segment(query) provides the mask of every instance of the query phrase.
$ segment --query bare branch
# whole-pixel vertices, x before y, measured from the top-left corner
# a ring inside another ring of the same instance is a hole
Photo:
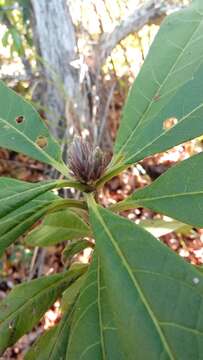
[[[121,23],[117,26],[114,29],[111,33],[104,33],[101,38],[98,48],[100,56],[100,63],[103,64],[112,51],[118,43],[130,34],[134,32],[138,32],[143,26],[156,18],[167,14],[167,13],[175,11],[180,9],[180,5],[179,7],[166,3],[166,1],[158,0],[150,0],[146,5],[142,6],[137,9],[130,15],[121,21]]]

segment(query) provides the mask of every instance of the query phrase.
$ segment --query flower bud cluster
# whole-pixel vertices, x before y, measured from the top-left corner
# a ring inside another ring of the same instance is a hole
[[[73,142],[70,146],[68,154],[68,164],[71,171],[74,177],[82,183],[88,184],[92,184],[101,177],[104,172],[107,165],[108,164],[107,157],[98,146],[94,148],[92,144],[78,136],[75,136]]]

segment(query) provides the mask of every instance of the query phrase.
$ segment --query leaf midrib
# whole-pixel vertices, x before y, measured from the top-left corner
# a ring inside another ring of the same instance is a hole
[[[146,149],[152,145],[158,140],[166,134],[171,131],[175,129],[174,128],[178,127],[183,121],[188,119],[188,117],[192,115],[194,113],[202,108],[203,108],[203,104],[201,104],[194,109],[179,120],[178,123],[171,128],[167,129],[160,134],[160,135],[155,138],[150,142],[142,148],[140,149],[134,154],[125,160],[126,162],[126,163],[130,161],[145,150]]]
[[[143,292],[132,271],[131,270],[129,265],[124,255],[118,245],[114,239],[105,222],[101,216],[96,206],[97,205],[92,205],[96,215],[98,219],[102,225],[112,244],[117,254],[120,258],[130,278],[134,285],[137,290],[141,300],[148,313],[148,314],[151,319],[154,326],[160,337],[162,344],[164,348],[168,354],[171,360],[175,360],[175,357],[174,357],[160,326],[158,321],[157,320],[155,315],[151,309],[146,298],[145,297]]]
[[[41,289],[36,293],[34,294],[32,298],[26,299],[24,303],[19,306],[16,310],[11,313],[5,318],[1,320],[0,321],[0,327],[9,320],[9,318],[14,316],[25,307],[28,303],[33,302],[35,298],[36,298],[40,295],[41,296],[45,291],[46,293],[47,289],[50,289],[56,286],[57,282],[60,286],[60,282],[62,283],[66,281],[64,280],[68,280],[64,277],[57,279],[50,285],[50,284],[44,287],[43,287],[42,291]],[[1,308],[3,306],[0,306],[0,310]]]
[[[97,270],[97,292],[98,298],[97,302],[98,306],[99,324],[100,334],[100,343],[102,355],[102,359],[105,360],[106,358],[105,344],[103,330],[102,312],[101,301],[101,279],[100,270],[101,272],[100,265],[100,260],[98,256],[97,259],[97,263],[98,261]]]
[[[62,162],[58,161],[52,157],[46,152],[41,148],[33,141],[27,136],[26,137],[25,133],[20,131],[15,127],[8,121],[1,118],[0,117],[0,122],[2,122],[8,126],[14,131],[22,137],[29,143],[40,153],[46,158],[48,159],[51,164],[55,165],[55,167],[59,170],[63,164]]]
[[[184,193],[180,193],[165,195],[158,196],[154,197],[146,198],[141,198],[137,197],[136,199],[136,193],[133,195],[131,196],[134,198],[129,199],[129,202],[126,198],[123,203],[129,203],[129,205],[132,201],[132,203],[136,201],[141,203],[148,201],[160,200],[164,199],[173,198],[188,196],[198,196],[203,194],[203,189],[202,191],[190,192]],[[144,190],[143,191],[144,193]]]
[[[172,66],[166,77],[160,86],[157,88],[156,93],[160,93],[161,90],[165,84],[169,77],[173,71],[173,70],[184,53],[190,44],[193,37],[196,32],[197,32],[203,21],[203,20],[199,22],[198,21],[198,25],[192,34],[189,40],[190,41],[187,41],[185,45],[180,52],[180,53],[176,60]],[[135,127],[132,131],[126,142],[123,145],[118,152],[116,156],[118,157],[123,153],[123,149],[125,149],[129,142],[130,142],[136,131],[142,123],[143,118],[145,117],[150,110],[152,105],[155,103],[153,96],[151,100],[146,109]]]
[[[1,198],[0,201],[6,201],[11,199],[15,199],[17,197],[21,198],[22,195],[22,198],[25,194],[29,193],[36,192],[36,190],[41,189],[43,190],[44,188],[46,189],[47,187],[47,191],[52,189],[52,184],[54,188],[54,185],[58,186],[57,185],[56,181],[55,181],[48,183],[48,182],[44,184],[40,183],[41,185],[38,186],[34,186],[34,184],[35,183],[31,183],[33,186],[31,189],[27,189],[23,191],[20,191],[20,193],[16,193],[6,197]],[[36,196],[37,198],[37,196],[41,195],[41,193],[37,193]],[[13,187],[15,188],[15,183]],[[28,182],[26,185],[29,184]],[[31,200],[33,199],[31,198],[30,198]],[[50,184],[50,188],[49,186]],[[42,192],[43,194],[43,191]],[[35,195],[34,196],[35,198]]]

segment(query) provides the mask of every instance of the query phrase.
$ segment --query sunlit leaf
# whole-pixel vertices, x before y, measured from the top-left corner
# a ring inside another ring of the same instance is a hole
[[[54,167],[61,172],[66,175],[68,174],[68,170],[62,160],[60,147],[51,136],[46,126],[35,109],[20,96],[9,88],[2,82],[0,82],[0,146],[14,151],[23,153],[35,159],[53,166]]]
[[[203,33],[203,8],[202,3],[196,1],[189,7],[177,13],[172,14],[165,19],[160,30],[153,43],[142,68],[131,90],[124,108],[123,116],[115,146],[114,162],[122,159],[121,163],[128,164],[132,164],[149,155],[163,151],[185,141],[193,138],[203,133],[203,65],[199,65],[203,63],[202,31]]]
[[[180,232],[183,229],[188,231],[190,228],[190,226],[175,220],[170,220],[154,219],[150,220],[146,219],[148,220],[141,220],[138,225],[142,227],[156,237],[159,237],[170,233],[176,231]]]

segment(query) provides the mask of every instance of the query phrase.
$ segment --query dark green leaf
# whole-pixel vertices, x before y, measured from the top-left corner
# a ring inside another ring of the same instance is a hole
[[[29,331],[37,324],[44,313],[56,300],[66,288],[80,276],[81,276],[84,271],[83,267],[81,270],[74,270],[59,274],[44,277],[16,286],[4,300],[0,304],[0,355],[4,352],[6,348],[12,345],[23,335]]]
[[[203,227],[203,153],[200,153],[186,160],[171,168],[150,185],[137,191],[131,196],[114,207],[117,210],[139,206],[147,207],[153,210],[167,215],[188,224],[198,227]]]
[[[114,163],[120,159],[121,163],[126,164],[131,164],[149,155],[165,150],[185,141],[193,138],[203,133],[203,124],[202,120],[203,114],[203,66],[199,67],[203,60],[202,34],[203,28],[203,7],[202,2],[194,2],[191,6],[177,13],[171,15],[164,21],[158,34],[150,49],[149,54],[131,90],[125,106],[122,121],[115,146],[115,152]],[[167,120],[169,117],[174,119]]]
[[[65,206],[78,206],[82,205],[81,202],[74,200],[63,200],[56,196],[48,190],[66,185],[67,186],[74,186],[78,184],[73,181],[60,180],[56,181],[50,181],[38,183],[30,183],[2,177],[0,180],[0,199],[1,203],[0,214],[0,257],[4,250],[21,235],[27,230],[41,217],[46,213],[48,209],[53,210]]]
[[[10,89],[2,82],[0,82],[0,97],[1,101],[0,108],[0,146],[12,150],[23,153],[33,158],[53,166],[66,176],[68,174],[68,170],[62,160],[61,155],[60,147],[50,135],[48,130],[44,123],[35,109],[21,97],[16,93]]]
[[[74,360],[78,359],[87,360],[93,360],[114,359],[116,360],[127,359],[119,350],[120,346],[116,335],[116,331],[112,314],[108,305],[104,283],[102,278],[99,259],[94,255],[94,260],[90,267],[84,284],[82,288],[75,307],[76,307],[71,326],[68,346],[66,356],[66,360]]]
[[[56,187],[56,182],[37,183],[37,184],[28,183],[8,178],[0,178],[0,199],[1,203],[0,216],[0,256],[2,255],[4,250],[21,235],[33,225],[47,210],[58,197],[53,194],[49,190]]]
[[[72,316],[74,312],[74,305],[75,301],[84,282],[86,275],[87,274],[83,274],[67,288],[63,294],[62,301],[63,316],[61,321],[58,326],[53,327],[50,331],[45,332],[34,344],[30,350],[25,356],[25,360],[64,360],[66,356],[66,353],[70,328],[70,324],[72,320]]]
[[[30,183],[13,179],[12,178],[0,177],[0,200],[1,204],[0,213],[0,218],[7,215],[21,206],[25,204],[50,190],[56,188],[60,182],[56,181],[50,181],[34,183]]]
[[[42,224],[38,228],[34,230],[28,235],[27,240],[28,243],[35,246],[49,246],[66,240],[70,240],[79,238],[87,236],[90,234],[90,228],[80,215],[72,210],[67,210],[55,212],[47,215]]]
[[[64,291],[62,299],[62,308],[64,312],[66,312],[71,308],[75,301],[85,280],[86,276],[86,274],[84,274],[78,279],[70,286]]]
[[[121,344],[126,351],[128,360],[139,360],[148,359],[152,360],[163,359],[174,359],[194,360],[203,358],[203,278],[202,274],[143,229],[126,219],[113,214],[108,210],[101,208],[91,201],[91,219],[96,240],[97,251],[101,259],[101,265],[109,301],[114,312],[114,318]]]

